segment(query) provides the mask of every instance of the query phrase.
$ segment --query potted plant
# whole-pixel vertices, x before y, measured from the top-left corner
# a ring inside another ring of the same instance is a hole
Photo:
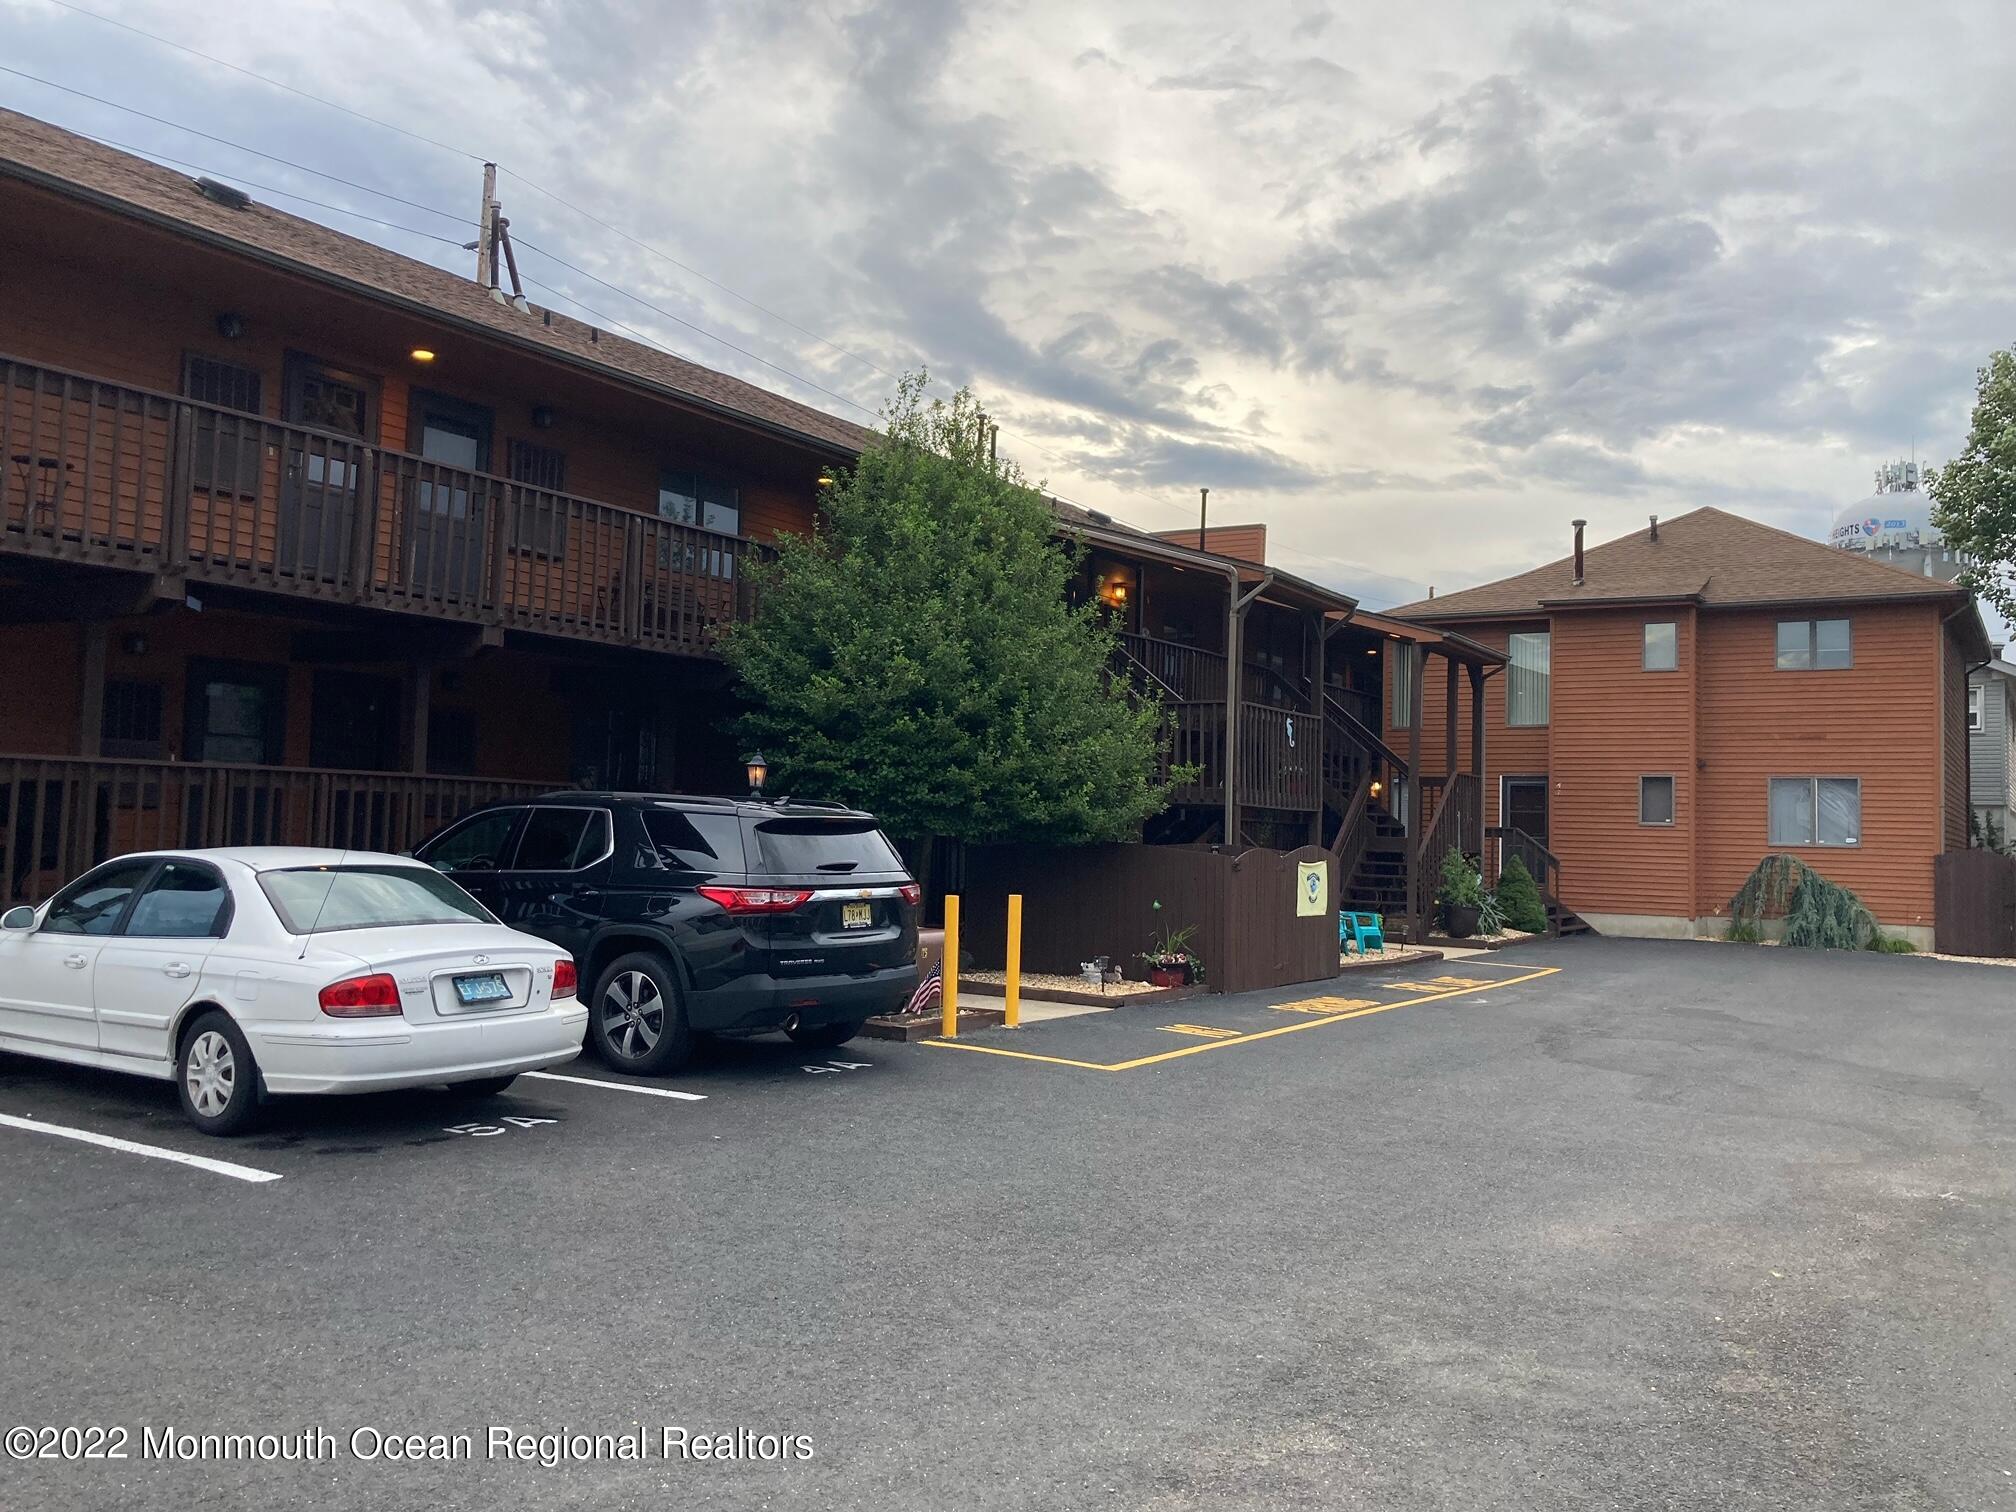
[[[1437,896],[1442,906],[1444,926],[1450,937],[1457,939],[1467,938],[1477,933],[1484,892],[1481,875],[1457,849],[1451,848],[1444,856]]]
[[[1202,961],[1189,944],[1197,931],[1194,925],[1179,929],[1167,928],[1142,955],[1151,984],[1160,987],[1168,987],[1190,985],[1202,976]]]

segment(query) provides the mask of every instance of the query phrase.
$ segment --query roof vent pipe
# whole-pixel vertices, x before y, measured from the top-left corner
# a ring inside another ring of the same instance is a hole
[[[1574,533],[1574,586],[1581,587],[1584,582],[1584,532],[1587,520],[1577,519],[1572,522]]]
[[[1659,538],[1658,529],[1658,516],[1655,514],[1650,516],[1650,528],[1649,539],[1653,542],[1657,542]]]

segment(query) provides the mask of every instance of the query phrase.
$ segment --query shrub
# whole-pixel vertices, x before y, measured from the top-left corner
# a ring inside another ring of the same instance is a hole
[[[1873,951],[1898,954],[1915,953],[1917,948],[1913,943],[1900,937],[1877,935],[1872,937],[1867,948]]]
[[[1762,943],[1763,938],[1761,929],[1757,923],[1739,918],[1732,918],[1727,928],[1726,938],[1734,942],[1756,944]]]
[[[1507,926],[1526,933],[1546,933],[1547,916],[1539,888],[1521,859],[1516,854],[1507,858],[1500,873],[1496,896]]]
[[[1481,875],[1458,849],[1452,847],[1446,852],[1442,862],[1437,899],[1444,904],[1456,907],[1481,907],[1483,891]]]
[[[1750,938],[1761,937],[1762,920],[1768,915],[1783,914],[1785,925],[1782,943],[1795,948],[1864,949],[1881,937],[1876,922],[1857,895],[1820,875],[1797,858],[1783,853],[1764,857],[1730,901],[1731,939],[1739,926],[1753,932]]]

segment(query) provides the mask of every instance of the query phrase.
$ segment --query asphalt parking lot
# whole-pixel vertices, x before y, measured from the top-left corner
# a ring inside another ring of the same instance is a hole
[[[479,1106],[434,1093],[288,1104],[248,1139],[207,1141],[182,1124],[171,1088],[0,1056],[1,1424],[125,1430],[125,1460],[0,1462],[0,1507],[748,1507],[1987,1508],[2016,1506],[2016,973],[1895,958],[1812,956],[1745,947],[1579,940],[1241,999],[1201,999],[977,1036],[963,1048],[864,1041],[818,1056],[774,1039],[723,1045],[681,1077],[627,1085],[586,1061]],[[332,1437],[338,1448],[303,1464],[147,1457],[143,1429]],[[810,1459],[666,1458],[664,1428],[809,1438]],[[554,1463],[494,1449],[490,1430],[648,1440],[644,1459]],[[394,1460],[385,1440],[468,1434],[467,1461]],[[243,1166],[247,1176],[24,1128],[37,1123]]]

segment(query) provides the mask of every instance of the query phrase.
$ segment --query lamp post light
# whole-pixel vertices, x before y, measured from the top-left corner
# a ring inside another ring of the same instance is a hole
[[[763,795],[763,789],[768,770],[768,763],[759,751],[745,759],[745,768],[747,779],[750,785],[750,799],[760,799]]]

